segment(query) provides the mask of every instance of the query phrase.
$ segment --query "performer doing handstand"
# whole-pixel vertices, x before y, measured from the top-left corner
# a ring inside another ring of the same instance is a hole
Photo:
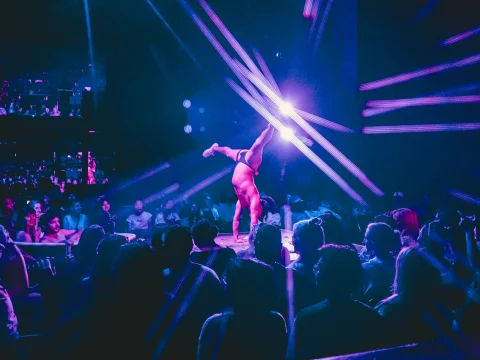
[[[258,169],[262,162],[263,149],[267,142],[272,138],[274,132],[274,128],[270,123],[268,126],[256,140],[249,150],[244,150],[232,149],[228,147],[221,147],[216,143],[202,153],[204,158],[212,156],[217,152],[229,157],[237,163],[233,174],[232,183],[238,199],[232,225],[234,242],[243,242],[238,239],[240,219],[243,209],[248,207],[250,211],[250,233],[258,223],[258,219],[262,212],[259,193],[254,181],[254,174],[258,176]]]

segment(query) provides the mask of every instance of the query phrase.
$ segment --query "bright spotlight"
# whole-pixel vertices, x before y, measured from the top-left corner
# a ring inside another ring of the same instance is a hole
[[[294,109],[291,103],[287,102],[283,102],[280,106],[280,110],[283,115],[287,115],[291,114],[294,110]]]
[[[191,101],[187,99],[186,98],[183,102],[183,107],[187,109],[189,109],[191,106]]]
[[[286,141],[290,141],[294,136],[293,132],[292,130],[288,128],[284,128],[281,132],[282,139]]]
[[[192,131],[192,126],[188,124],[184,127],[184,131],[186,134],[190,134]]]

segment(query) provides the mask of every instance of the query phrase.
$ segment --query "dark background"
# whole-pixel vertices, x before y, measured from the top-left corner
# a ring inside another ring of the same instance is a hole
[[[302,18],[303,5],[301,1],[248,0],[235,3],[213,0],[209,3],[246,49],[257,48],[265,59],[285,97],[299,108],[360,131],[363,126],[478,121],[478,105],[455,105],[406,109],[370,118],[362,118],[360,114],[366,100],[416,97],[480,80],[479,64],[368,92],[358,92],[359,84],[465,57],[480,52],[479,36],[445,48],[438,47],[438,42],[478,25],[474,1],[363,0],[335,0],[319,48],[309,37],[311,19]],[[96,142],[115,154],[117,175],[121,178],[130,178],[166,161],[171,161],[172,167],[138,190],[147,193],[176,181],[187,187],[227,165],[228,161],[219,157],[203,160],[200,153],[214,141],[234,147],[248,147],[267,123],[225,85],[223,79],[233,75],[176,0],[152,1],[154,5],[192,54],[196,62],[187,53],[146,1],[103,1],[89,1],[94,52],[107,60],[107,91],[92,125],[98,131],[93,135],[87,135],[73,124],[69,133],[79,134],[79,141]],[[440,191],[454,187],[473,193],[478,180],[478,132],[374,135],[343,134],[313,126],[360,167],[388,195],[398,190],[413,194]],[[5,61],[9,56],[4,52],[13,44],[31,44],[89,55],[85,18],[84,1],[72,0],[31,1],[19,0],[8,3],[2,21],[0,64],[0,76],[6,76],[12,71]],[[259,189],[280,195],[287,185],[300,187],[307,193],[313,189],[328,197],[342,196],[340,190],[291,145],[275,137],[266,156],[258,182]],[[358,191],[367,198],[371,197],[368,191],[321,148],[315,145],[314,150]],[[211,29],[215,28],[198,4],[192,0],[191,5]],[[46,126],[44,137],[52,136],[52,142],[64,136],[62,131],[56,135]],[[213,32],[231,55],[235,55],[218,31]],[[3,124],[10,134],[22,134],[13,124]],[[192,107],[187,110],[182,107],[183,99],[191,99]],[[190,124],[194,130],[188,135],[183,132],[185,124]],[[228,176],[219,182],[219,186],[228,189]],[[42,57],[42,51],[28,55],[33,59]]]

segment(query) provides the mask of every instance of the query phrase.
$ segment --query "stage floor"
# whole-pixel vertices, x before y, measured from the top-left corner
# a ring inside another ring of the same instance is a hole
[[[235,243],[233,239],[233,234],[220,234],[216,237],[215,242],[222,247],[229,247],[233,249],[238,253],[239,251],[247,249],[249,246],[248,242],[242,243]],[[290,254],[290,258],[292,261],[298,259],[298,254],[294,253],[294,248],[292,244],[293,231],[281,229],[283,246],[289,250]],[[244,239],[248,239],[248,233],[241,233],[240,238]]]

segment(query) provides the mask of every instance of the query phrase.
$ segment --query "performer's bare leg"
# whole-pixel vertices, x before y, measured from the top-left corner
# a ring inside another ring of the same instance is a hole
[[[203,152],[203,157],[207,157],[212,156],[217,152],[222,154],[230,158],[235,161],[236,161],[238,153],[240,150],[236,149],[232,149],[228,147],[221,147],[216,143],[214,143],[211,147]]]
[[[273,135],[275,129],[270,123],[268,126],[261,134],[256,140],[252,146],[248,151],[246,155],[246,159],[253,168],[258,169],[262,162],[263,154],[263,150],[265,146],[271,139]]]

